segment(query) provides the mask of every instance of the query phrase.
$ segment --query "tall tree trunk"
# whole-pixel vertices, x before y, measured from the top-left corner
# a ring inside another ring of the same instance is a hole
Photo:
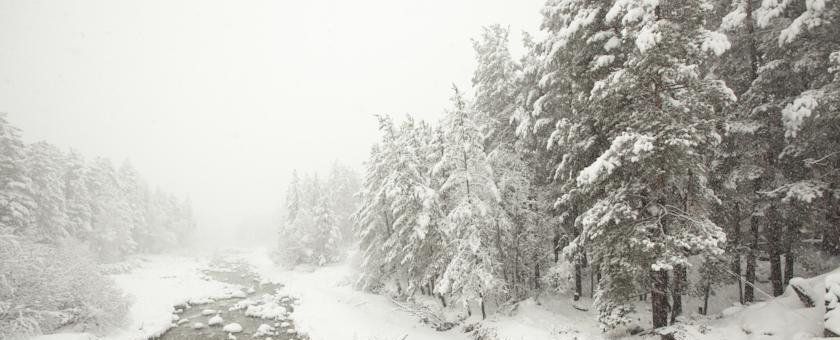
[[[670,307],[668,301],[667,293],[668,287],[668,273],[664,270],[650,270],[650,276],[652,284],[651,293],[651,304],[653,327],[655,329],[668,326],[668,316]]]
[[[795,257],[794,250],[794,245],[799,236],[799,222],[792,222],[787,225],[785,236],[785,255],[784,278],[784,284],[787,285],[794,276]]]
[[[734,210],[732,218],[732,234],[731,253],[733,257],[731,267],[732,272],[736,274],[738,280],[737,285],[739,297],[739,301],[742,305],[744,301],[743,283],[741,267],[741,224],[740,205],[737,201],[734,206]]]
[[[746,275],[746,280],[744,288],[744,303],[750,303],[754,302],[754,287],[756,280],[756,253],[758,249],[759,229],[758,224],[759,220],[757,216],[753,215],[750,218],[750,225],[751,241],[750,246],[747,252]]]
[[[574,283],[575,287],[574,296],[574,301],[578,301],[582,295],[582,260],[580,254],[574,254]],[[571,222],[569,227],[572,233],[572,238],[576,240],[579,235],[578,230],[574,224],[574,218],[570,218]],[[576,215],[576,207],[571,208],[573,215]]]
[[[704,303],[702,311],[702,315],[708,315],[708,307],[709,299],[711,291],[711,280],[708,280],[704,287]]]
[[[520,296],[521,281],[520,277],[520,264],[521,252],[519,240],[519,231],[517,231],[517,235],[515,237],[515,245],[514,266],[513,270],[514,288],[514,292],[517,298],[521,297]]]
[[[757,194],[755,191],[760,190],[760,181],[758,178],[754,183],[755,190],[751,196],[752,204],[750,223],[751,242],[747,253],[746,274],[746,282],[744,288],[744,303],[753,303],[755,298],[754,294],[756,278],[756,252],[758,252],[759,228],[759,218],[756,214],[755,207],[757,199]],[[757,73],[760,62],[760,57],[758,53],[756,40],[754,35],[755,31],[755,27],[753,17],[753,11],[752,0],[744,0],[745,6],[745,24],[749,40],[748,42],[750,51],[749,56],[749,80],[754,81],[757,77]]]
[[[485,320],[486,318],[485,301],[482,293],[480,296],[480,307],[482,316],[482,320]]]
[[[683,309],[682,302],[682,295],[685,289],[687,277],[687,268],[683,265],[676,265],[674,268],[674,276],[672,286],[673,286],[672,295],[672,303],[671,324],[675,323],[678,316],[682,314]]]
[[[770,279],[773,289],[773,296],[780,296],[783,292],[783,275],[781,265],[782,245],[780,231],[779,214],[775,205],[771,205],[766,213],[766,218],[765,232],[768,245],[768,251],[770,266]]]
[[[822,250],[831,255],[840,255],[840,223],[840,214],[838,214],[838,208],[837,201],[832,195],[828,194],[826,200],[827,203],[826,208],[825,223],[822,232],[822,241],[821,246]],[[834,184],[829,189],[835,189]]]
[[[574,296],[574,301],[578,301],[580,299],[582,291],[582,277],[580,261],[575,258],[574,271],[575,269],[574,278],[575,289]]]

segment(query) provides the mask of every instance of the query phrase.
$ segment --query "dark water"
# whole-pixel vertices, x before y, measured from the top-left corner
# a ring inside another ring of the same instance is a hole
[[[260,278],[254,274],[252,270],[242,263],[224,263],[205,272],[211,279],[222,282],[241,285],[247,290],[251,286],[255,291],[247,296],[248,299],[257,299],[267,294],[290,312],[288,318],[279,320],[250,317],[245,315],[245,309],[230,311],[231,306],[245,299],[239,298],[222,299],[206,304],[182,306],[174,306],[182,311],[178,314],[181,320],[177,327],[171,329],[158,339],[164,340],[172,340],[213,339],[223,340],[230,339],[228,333],[223,330],[223,326],[234,322],[240,324],[243,328],[242,332],[232,334],[237,340],[256,339],[289,340],[294,339],[309,340],[307,336],[296,332],[288,333],[289,329],[296,330],[293,316],[295,298],[278,291],[283,285],[273,284],[260,284]],[[207,326],[209,319],[216,314],[203,316],[201,312],[208,309],[215,310],[219,312],[224,321],[221,325]],[[253,336],[262,323],[276,328],[274,334],[270,335]],[[192,329],[195,322],[203,323],[205,327],[201,329]],[[289,325],[283,328],[284,323]]]

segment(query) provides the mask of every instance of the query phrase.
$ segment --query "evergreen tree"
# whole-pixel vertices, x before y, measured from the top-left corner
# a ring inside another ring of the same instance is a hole
[[[0,114],[0,233],[5,234],[13,233],[19,235],[23,235],[30,232],[32,217],[37,207],[32,198],[31,185],[31,180],[28,176],[24,166],[25,152],[25,146],[20,137],[20,130],[10,124],[6,119],[6,114]]]
[[[39,142],[27,146],[26,161],[27,176],[32,180],[32,197],[37,208],[34,211],[32,225],[31,236],[39,240],[54,242],[69,235],[67,230],[68,220],[64,189],[64,184],[62,180],[63,169],[62,162],[64,157],[59,149],[45,142]]]

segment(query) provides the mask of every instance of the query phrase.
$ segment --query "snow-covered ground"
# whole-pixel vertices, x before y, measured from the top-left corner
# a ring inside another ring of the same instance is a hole
[[[351,265],[345,264],[314,268],[283,269],[273,263],[267,249],[235,250],[224,252],[226,258],[245,261],[265,280],[285,284],[285,292],[300,299],[294,311],[297,328],[316,340],[356,339],[361,340],[430,340],[434,339],[449,340],[474,339],[459,326],[445,332],[439,332],[424,324],[386,297],[355,290],[350,283],[355,273]],[[145,339],[161,334],[170,327],[174,304],[225,297],[239,291],[242,287],[210,280],[201,272],[210,262],[198,258],[162,255],[141,257],[140,265],[127,273],[112,275],[118,286],[135,299],[130,311],[128,325],[107,335],[104,339],[124,340]],[[688,315],[685,322],[674,328],[688,340],[770,340],[809,339],[822,335],[824,307],[822,302],[827,274],[798,282],[817,303],[813,308],[806,308],[791,288],[782,297],[744,307],[732,307],[720,314],[709,316]],[[493,314],[483,321],[475,314],[463,324],[475,324],[483,331],[500,340],[576,340],[620,339],[627,334],[601,332],[592,311],[584,310],[588,302],[582,301],[576,309],[568,298],[555,296],[542,296],[521,302],[511,311]],[[41,337],[37,340],[73,340],[90,339],[89,335],[76,333]],[[648,326],[646,303],[638,304],[641,326]],[[639,339],[657,337],[649,334],[632,338]]]
[[[128,323],[125,327],[115,330],[104,336],[103,340],[143,340],[160,335],[170,328],[175,305],[190,301],[198,301],[226,297],[240,290],[240,287],[206,279],[201,269],[207,267],[207,261],[192,257],[169,255],[140,256],[135,261],[140,264],[128,273],[111,275],[118,287],[126,293],[132,301],[128,317]],[[88,333],[64,333],[38,337],[37,340],[71,340],[92,338]]]
[[[470,339],[457,328],[446,332],[439,332],[419,322],[416,317],[402,311],[384,296],[370,294],[353,289],[349,280],[353,273],[349,266],[340,265],[321,267],[316,270],[285,270],[280,268],[271,261],[267,249],[259,249],[240,254],[246,261],[251,264],[260,275],[272,281],[286,284],[285,288],[290,294],[300,298],[300,305],[295,308],[295,319],[300,330],[306,332],[315,340],[398,340],[402,339],[423,340],[439,340]]]
[[[438,332],[420,323],[416,317],[405,312],[385,297],[355,290],[350,284],[354,269],[345,264],[317,268],[288,270],[279,268],[270,260],[268,251],[261,249],[242,254],[247,262],[251,263],[262,276],[285,284],[291,293],[301,298],[301,305],[296,312],[299,328],[308,332],[315,340],[350,339],[471,339],[460,326],[446,332]],[[745,307],[732,307],[717,315],[700,316],[688,309],[685,323],[675,328],[685,339],[708,340],[771,340],[810,339],[822,335],[824,309],[822,298],[825,287],[825,275],[803,280],[801,284],[815,300],[817,307],[806,308],[790,287],[784,295],[766,302],[761,302]],[[543,296],[521,302],[513,312],[494,314],[479,324],[481,328],[488,330],[501,340],[585,340],[608,339],[658,339],[658,335],[629,336],[622,332],[602,333],[591,311],[577,310],[567,297]],[[647,302],[640,302],[637,306],[642,327],[649,327]],[[476,315],[465,324],[479,321]],[[586,303],[582,300],[579,305],[586,307]]]

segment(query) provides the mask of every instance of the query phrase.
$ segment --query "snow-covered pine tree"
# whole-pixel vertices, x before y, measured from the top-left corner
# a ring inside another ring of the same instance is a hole
[[[96,158],[89,169],[86,181],[88,190],[91,194],[92,200],[91,208],[92,214],[92,232],[89,239],[95,252],[105,261],[114,261],[135,250],[137,244],[132,238],[132,224],[130,207],[126,199],[121,194],[116,171],[109,159],[102,158]]]
[[[397,135],[396,129],[391,118],[387,116],[378,116],[379,130],[382,134],[382,140],[371,147],[371,154],[367,163],[362,188],[360,195],[361,201],[359,210],[354,214],[355,230],[360,243],[359,245],[362,256],[361,266],[364,274],[357,284],[364,289],[378,289],[389,274],[394,272],[386,260],[384,245],[393,233],[393,219],[387,183],[396,162],[396,152],[395,147]]]
[[[61,151],[55,147],[45,142],[38,142],[27,146],[25,167],[27,171],[27,176],[31,179],[32,197],[36,205],[33,215],[32,227],[28,235],[38,241],[55,242],[62,238],[69,236],[67,229],[68,219],[65,200],[64,185],[62,180],[63,168],[62,162],[64,157]]]
[[[521,68],[512,58],[508,45],[509,30],[498,25],[484,27],[480,39],[472,41],[478,64],[473,77],[473,88],[476,93],[473,108],[484,121],[478,123],[484,128],[485,148],[494,176],[494,182],[500,193],[499,209],[493,229],[493,256],[501,262],[502,277],[506,279],[510,293],[523,298],[528,287],[525,273],[544,264],[539,261],[532,263],[534,258],[549,259],[537,244],[543,233],[547,235],[552,233],[539,219],[541,211],[537,210],[536,193],[534,171],[523,158],[528,155],[530,139],[518,137],[512,120],[519,104],[517,99]]]
[[[300,179],[298,175],[296,170],[292,172],[292,178],[287,189],[286,197],[285,201],[286,207],[286,211],[287,215],[285,217],[286,222],[291,223],[295,220],[300,209],[301,203],[301,187]]]
[[[735,100],[731,90],[721,81],[706,73],[703,66],[711,54],[722,54],[729,46],[726,36],[705,30],[704,11],[711,5],[703,0],[685,1],[614,1],[604,15],[604,23],[619,27],[620,41],[633,43],[622,45],[627,60],[594,83],[589,99],[593,118],[611,143],[594,162],[579,172],[576,179],[577,186],[594,201],[578,219],[581,231],[572,246],[587,248],[603,276],[595,296],[600,319],[605,328],[626,322],[627,302],[640,291],[635,282],[649,276],[654,328],[665,326],[680,312],[679,300],[689,256],[700,254],[720,254],[725,236],[721,229],[709,220],[707,208],[717,200],[707,184],[707,170],[713,150],[721,139],[714,128],[720,109]],[[672,290],[674,306],[670,308],[667,292]],[[675,281],[669,288],[669,270],[674,272]]]
[[[24,166],[25,152],[25,146],[20,137],[20,130],[12,125],[7,121],[5,113],[0,113],[0,234],[12,234],[23,235],[30,232],[33,214],[35,213],[36,205],[32,198],[31,181]]]
[[[353,170],[335,161],[331,167],[326,185],[326,189],[331,200],[331,205],[334,211],[337,224],[341,233],[341,238],[343,243],[350,242],[353,238],[353,225],[351,216],[358,208],[358,201],[355,196],[360,189],[360,182],[359,175]]]
[[[838,28],[827,23],[838,19],[837,4],[806,1],[764,1],[761,6],[749,1],[734,1],[730,12],[722,20],[721,28],[728,32],[734,41],[744,42],[737,51],[724,60],[723,66],[736,71],[728,73],[749,75],[740,100],[727,125],[729,132],[739,145],[738,164],[731,172],[732,183],[744,182],[745,197],[750,207],[750,226],[745,293],[744,300],[753,301],[757,252],[760,239],[766,240],[774,295],[782,294],[785,282],[793,273],[793,249],[798,239],[803,217],[811,220],[807,225],[822,226],[806,232],[815,233],[836,230],[829,221],[836,213],[833,194],[832,174],[839,161],[833,151],[837,145],[833,127],[837,114],[815,112],[819,102],[831,105],[837,87],[831,64],[831,54],[839,49]],[[816,214],[802,214],[802,207],[814,206],[814,199],[824,204],[829,215],[822,219]],[[823,240],[840,239],[839,235],[823,238]],[[782,254],[786,263],[782,271]],[[821,164],[811,163],[819,158]]]
[[[497,24],[483,27],[481,37],[473,42],[473,46],[477,59],[477,67],[473,74],[472,83],[475,92],[474,109],[478,112],[482,112],[489,121],[485,125],[485,140],[489,143],[495,143],[511,140],[513,135],[513,127],[510,120],[516,107],[516,90],[515,83],[519,65],[514,61],[509,49],[509,30]]]
[[[555,199],[554,207],[563,212],[560,216],[565,233],[574,239],[581,233],[575,222],[580,214],[592,203],[577,187],[576,179],[579,172],[594,161],[609,144],[609,136],[601,130],[606,128],[597,117],[593,105],[608,106],[609,99],[591,103],[590,94],[596,81],[604,78],[625,60],[627,44],[613,26],[605,22],[606,13],[612,7],[612,1],[598,0],[587,1],[573,0],[549,1],[542,11],[543,17],[542,29],[547,32],[547,37],[536,49],[541,64],[539,86],[541,94],[533,105],[533,115],[543,117],[553,128],[551,134],[543,139],[546,152],[552,156],[549,161],[553,170],[552,178],[558,189],[546,196]],[[575,300],[582,294],[582,268],[588,262],[587,249],[572,244],[563,251],[575,265]],[[592,265],[593,271],[597,271],[597,265]]]
[[[91,198],[86,183],[86,166],[85,161],[79,153],[71,149],[64,160],[64,172],[62,176],[64,198],[68,220],[67,230],[70,234],[79,239],[84,239],[88,233],[92,231],[91,224],[92,215],[91,208]]]
[[[154,231],[146,220],[149,208],[149,194],[148,189],[137,171],[130,162],[126,160],[121,165],[118,171],[117,176],[121,195],[125,198],[128,208],[129,218],[131,222],[132,235],[132,239],[136,241],[140,250],[149,251],[154,248],[155,238]]]
[[[303,231],[306,233],[305,239],[306,241],[305,247],[311,252],[309,255],[311,262],[319,265],[323,265],[334,262],[338,260],[342,239],[341,231],[334,215],[330,201],[330,197],[326,195],[321,195],[316,205],[312,207],[313,223],[308,230]]]
[[[479,302],[484,316],[484,300],[504,294],[504,283],[500,276],[500,264],[494,255],[492,243],[495,219],[499,214],[500,195],[496,187],[490,163],[484,149],[484,137],[481,132],[479,113],[472,111],[456,87],[453,97],[453,108],[447,114],[445,125],[445,136],[441,160],[435,165],[434,173],[439,174],[445,171],[447,175],[444,180],[439,191],[446,208],[446,235],[451,244],[448,248],[450,260],[443,275],[436,285],[436,291],[441,294],[453,294],[466,306],[473,302]]]
[[[277,252],[280,261],[287,265],[295,265],[299,260],[299,251],[301,247],[299,243],[299,229],[303,229],[300,224],[309,217],[309,212],[302,211],[302,191],[300,178],[296,170],[292,172],[292,176],[286,191],[284,216],[281,219],[278,231],[278,247]]]

